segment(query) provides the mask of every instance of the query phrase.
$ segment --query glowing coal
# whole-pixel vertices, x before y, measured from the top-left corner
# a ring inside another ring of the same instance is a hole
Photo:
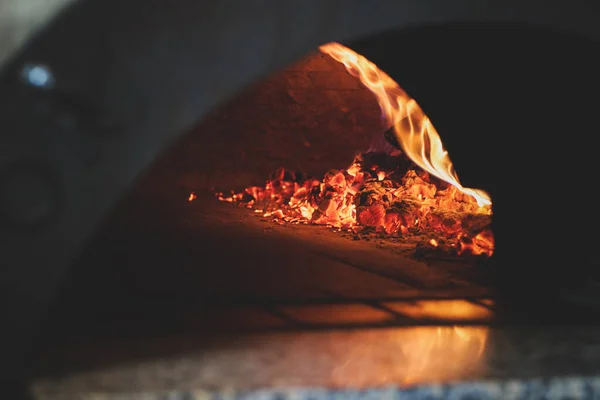
[[[308,223],[327,226],[356,233],[372,233],[389,237],[430,237],[429,245],[435,248],[444,243],[447,248],[453,248],[457,254],[493,255],[493,237],[491,233],[491,209],[487,206],[480,206],[473,197],[415,167],[407,168],[410,163],[403,155],[393,156],[381,153],[365,153],[357,156],[346,170],[330,170],[322,180],[307,178],[298,178],[294,172],[282,168],[274,172],[264,186],[254,186],[230,195],[218,194],[220,201],[233,202],[258,211],[264,216],[286,223]]]
[[[491,229],[491,198],[482,190],[466,188],[462,186],[438,134],[428,118],[416,103],[389,77],[368,60],[340,44],[331,43],[320,47],[322,51],[345,65],[348,72],[359,79],[376,96],[388,129],[382,137],[397,150],[390,152],[371,148],[369,152],[358,154],[347,169],[329,170],[322,179],[308,178],[282,168],[271,174],[264,186],[249,187],[238,193],[225,194],[217,192],[218,200],[240,204],[281,223],[308,223],[328,226],[360,235],[371,234],[388,237],[413,237],[426,238],[424,243],[431,248],[462,254],[492,256],[494,249],[494,241]]]

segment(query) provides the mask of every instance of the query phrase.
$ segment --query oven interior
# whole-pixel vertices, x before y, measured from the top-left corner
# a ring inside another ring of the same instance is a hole
[[[591,371],[589,364],[552,362],[561,356],[548,350],[559,337],[578,345],[576,353],[593,341],[599,303],[594,289],[593,244],[596,234],[583,234],[583,227],[598,219],[589,190],[594,184],[594,149],[585,139],[593,135],[595,101],[579,100],[598,86],[595,65],[590,59],[592,45],[579,38],[517,27],[466,26],[434,27],[383,33],[346,44],[387,71],[421,106],[434,122],[464,184],[488,190],[494,202],[494,232],[497,236],[497,260],[417,254],[414,243],[375,236],[368,238],[322,226],[281,223],[252,210],[217,200],[216,193],[263,184],[271,173],[281,167],[319,178],[333,168],[345,168],[358,153],[379,142],[384,147],[382,114],[374,95],[340,63],[316,50],[295,63],[264,78],[206,116],[152,165],[105,221],[72,270],[42,332],[35,366],[39,391],[84,390],[88,387],[117,390],[137,384],[152,389],[182,386],[243,389],[274,386],[376,386],[518,376],[532,377]],[[563,296],[557,281],[575,276],[579,290]],[[454,358],[457,368],[449,368],[443,359]],[[474,38],[483,39],[487,46],[476,45]],[[528,356],[537,350],[539,359]]]

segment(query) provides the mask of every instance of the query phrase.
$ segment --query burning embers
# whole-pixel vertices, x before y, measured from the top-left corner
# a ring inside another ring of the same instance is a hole
[[[491,227],[491,201],[486,192],[462,187],[438,134],[428,118],[416,103],[392,79],[363,57],[338,43],[329,43],[319,49],[345,65],[349,73],[357,77],[376,97],[386,122],[392,128],[386,132],[386,140],[397,149],[392,152],[375,149],[358,155],[346,170],[330,170],[322,180],[312,179],[284,169],[276,170],[263,187],[250,187],[241,192],[226,196],[218,194],[220,200],[239,203],[284,223],[310,223],[329,226],[354,233],[355,239],[367,235],[408,238],[423,238],[427,246],[458,254],[493,255],[494,243]]]
[[[466,253],[491,255],[493,251],[493,239],[490,228],[491,212],[489,205],[480,206],[474,198],[459,191],[456,187],[446,183],[417,168],[403,155],[392,156],[382,153],[364,153],[357,156],[349,168],[342,170],[331,170],[320,180],[307,178],[282,168],[274,172],[265,185],[261,187],[253,186],[227,197],[219,193],[219,200],[242,204],[278,221],[290,223],[311,223],[353,232],[358,238],[374,234],[378,236],[428,238],[427,243],[433,247],[441,246],[447,251],[453,249],[456,254]]]

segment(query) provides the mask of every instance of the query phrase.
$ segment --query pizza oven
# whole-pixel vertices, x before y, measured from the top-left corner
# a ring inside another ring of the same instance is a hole
[[[598,83],[597,42],[572,34],[519,24],[465,23],[388,30],[339,42],[326,42],[281,68],[261,77],[212,109],[143,171],[89,240],[64,282],[41,332],[33,364],[35,393],[47,396],[96,392],[126,393],[143,388],[145,392],[256,393],[261,390],[374,390],[381,395],[392,387],[407,393],[416,390],[510,390],[498,382],[553,378],[539,391],[555,390],[565,376],[593,374],[594,362],[587,355],[570,364],[556,362],[592,345],[598,315],[596,233],[600,218],[595,204],[596,148],[593,140]],[[578,348],[568,356],[550,349],[558,340]]]

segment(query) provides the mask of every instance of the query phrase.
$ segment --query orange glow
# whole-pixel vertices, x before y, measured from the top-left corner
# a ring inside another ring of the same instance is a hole
[[[336,42],[320,46],[321,51],[343,64],[351,75],[355,76],[375,95],[387,124],[394,127],[395,140],[404,151],[390,154],[373,151],[358,154],[346,169],[331,169],[320,179],[300,177],[292,171],[281,168],[272,173],[264,186],[253,186],[228,196],[217,192],[219,200],[243,205],[266,217],[271,217],[278,223],[308,223],[327,226],[354,234],[412,238],[435,249],[436,254],[491,256],[494,251],[494,240],[491,228],[492,202],[486,192],[462,187],[439,137],[430,121],[417,104],[387,75],[365,58]],[[390,140],[387,131],[383,138]]]
[[[407,374],[402,381],[406,385],[416,384],[437,375],[440,379],[450,373],[449,368],[442,366],[450,360],[454,367],[468,369],[479,366],[482,357],[486,349],[489,329],[485,327],[455,327],[438,327],[433,330],[423,330],[415,334],[412,343],[407,343],[405,347],[408,365]]]
[[[490,230],[480,232],[472,238],[464,237],[465,236],[459,237],[460,249],[458,254],[466,252],[477,255],[484,254],[490,256],[493,254],[494,246],[494,239]]]
[[[410,98],[398,85],[395,81],[367,59],[348,48],[338,43],[323,44],[319,49],[336,60],[344,64],[349,73],[356,77],[375,95],[383,114],[389,126],[393,126],[397,139],[407,156],[416,164],[424,170],[456,187],[462,192],[474,197],[480,206],[491,206],[491,200],[488,194],[482,190],[466,188],[461,185],[447,152],[443,147],[441,139],[431,122],[414,99]]]
[[[486,351],[489,333],[489,328],[481,326],[441,326],[437,327],[422,327],[381,330],[367,330],[354,333],[353,339],[359,344],[343,347],[345,355],[332,372],[333,385],[351,385],[355,387],[368,387],[396,384],[405,387],[427,383],[461,379],[467,374],[480,373],[485,369]]]
[[[189,195],[188,200],[188,202],[191,202],[197,198],[197,195],[193,192],[192,191]]]
[[[443,320],[452,321],[456,323],[460,322],[489,320],[493,317],[493,313],[490,308],[471,302],[464,300],[422,300],[413,302],[391,302],[383,304],[387,307],[393,310],[409,317],[413,320]]]

